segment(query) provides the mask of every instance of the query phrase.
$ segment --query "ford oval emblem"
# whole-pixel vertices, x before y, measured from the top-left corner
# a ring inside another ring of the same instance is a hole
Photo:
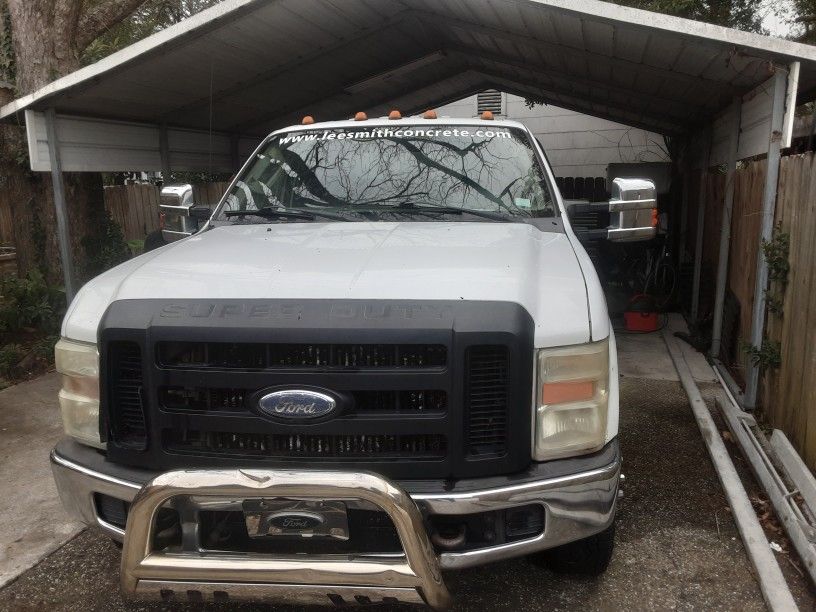
[[[334,398],[327,394],[316,391],[301,389],[287,389],[275,391],[262,395],[258,401],[258,406],[261,412],[269,416],[287,419],[315,419],[327,416],[335,410],[337,404]]]
[[[281,513],[273,515],[268,519],[269,524],[281,530],[296,530],[296,531],[313,529],[319,527],[325,521],[320,515],[306,512],[294,512],[292,513]]]

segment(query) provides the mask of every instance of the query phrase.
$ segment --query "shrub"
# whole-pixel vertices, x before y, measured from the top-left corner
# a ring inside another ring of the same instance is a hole
[[[0,347],[0,376],[7,378],[12,378],[16,372],[18,364],[24,357],[22,348],[17,344],[8,344]]]
[[[93,220],[94,230],[88,235],[81,239],[81,243],[85,251],[85,259],[83,267],[84,278],[90,279],[115,266],[129,259],[131,254],[120,227],[112,218],[108,211],[103,210],[95,213],[97,215]]]
[[[771,369],[778,369],[781,365],[781,343],[764,340],[760,348],[749,344],[744,345],[743,350],[749,357],[753,365],[764,371]]]
[[[131,253],[134,257],[142,254],[144,251],[145,240],[131,240],[127,242],[127,246]]]
[[[33,328],[44,333],[52,335],[58,332],[61,319],[66,307],[64,291],[59,288],[49,286],[40,271],[32,270],[23,279],[12,276],[0,277],[0,331],[18,331],[25,328]]]
[[[36,359],[46,363],[52,363],[54,359],[54,352],[55,346],[59,339],[59,335],[49,335],[38,340],[32,347],[32,351]]]

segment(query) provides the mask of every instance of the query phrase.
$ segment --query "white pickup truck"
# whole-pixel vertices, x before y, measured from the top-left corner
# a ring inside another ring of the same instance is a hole
[[[66,436],[52,452],[52,466],[62,501],[77,516],[123,543],[121,586],[128,597],[180,601],[251,599],[334,605],[409,601],[443,609],[450,601],[443,572],[531,554],[557,569],[599,574],[612,555],[617,492],[621,463],[618,441],[618,380],[615,341],[599,280],[569,221],[544,152],[529,130],[517,122],[481,119],[402,118],[393,112],[391,118],[303,124],[272,133],[254,152],[200,231],[129,261],[85,284],[67,311],[55,355],[63,377],[60,401]],[[654,188],[646,181],[617,179],[611,201],[600,204],[613,220],[604,235],[619,241],[653,236]]]

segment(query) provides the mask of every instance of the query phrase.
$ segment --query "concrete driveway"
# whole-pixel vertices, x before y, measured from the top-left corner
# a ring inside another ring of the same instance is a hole
[[[624,457],[625,489],[619,512],[616,553],[608,572],[598,580],[555,575],[525,559],[482,567],[447,575],[459,610],[615,610],[620,609],[763,610],[764,604],[723,495],[686,400],[658,335],[619,338],[622,402],[621,443]],[[33,610],[177,610],[200,609],[190,605],[126,604],[118,593],[119,549],[99,534],[86,530],[0,591],[0,610],[18,611]],[[813,595],[804,587],[794,592],[803,609],[813,609]],[[47,475],[38,469],[35,480],[42,491],[51,490]],[[258,605],[229,605],[207,609],[258,610]],[[694,367],[703,384],[711,372],[699,363]],[[69,534],[76,526],[56,520],[53,527]],[[39,503],[53,509],[53,498],[38,495]]]
[[[79,524],[69,520],[61,507],[51,475],[48,452],[62,435],[62,428],[57,401],[60,375],[54,373],[0,391],[0,516],[4,517],[0,525],[0,587],[34,564],[82,530]]]

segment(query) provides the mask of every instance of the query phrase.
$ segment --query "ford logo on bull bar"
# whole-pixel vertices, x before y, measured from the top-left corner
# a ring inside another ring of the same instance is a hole
[[[335,410],[337,404],[334,398],[325,393],[303,389],[287,389],[274,391],[262,395],[258,401],[259,410],[269,416],[286,419],[314,419],[327,416]]]

